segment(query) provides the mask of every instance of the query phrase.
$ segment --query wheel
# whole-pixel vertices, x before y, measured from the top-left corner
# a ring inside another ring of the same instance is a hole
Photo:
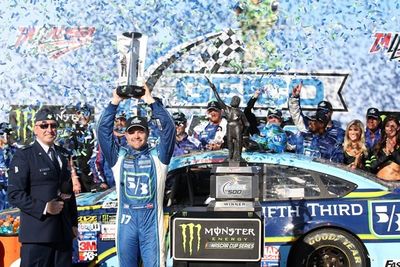
[[[298,267],[302,266],[307,267],[365,267],[369,266],[369,262],[366,251],[360,241],[347,232],[335,229],[320,229],[307,235],[296,243],[292,248],[288,258],[288,266],[293,267]]]

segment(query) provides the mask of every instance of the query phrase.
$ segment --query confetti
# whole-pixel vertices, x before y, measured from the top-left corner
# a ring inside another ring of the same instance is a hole
[[[176,0],[154,1],[122,1],[104,0],[70,1],[30,0],[22,1],[10,0],[0,4],[1,40],[0,67],[1,78],[0,121],[7,120],[10,105],[35,104],[62,105],[79,102],[83,99],[95,106],[97,118],[111,94],[117,75],[116,35],[126,31],[139,31],[149,36],[146,63],[146,68],[152,65],[174,48],[193,39],[230,28],[239,29],[242,23],[233,10],[234,5],[245,0],[232,1],[226,0],[180,1]],[[262,66],[272,71],[286,71],[297,70],[312,71],[325,70],[350,73],[350,77],[343,88],[343,96],[349,108],[349,113],[339,117],[343,123],[353,118],[363,118],[366,106],[376,105],[380,109],[394,110],[398,109],[393,97],[399,90],[398,79],[393,73],[400,68],[400,63],[395,60],[389,61],[382,50],[379,54],[368,54],[373,41],[372,34],[377,30],[384,32],[398,32],[400,23],[400,5],[398,1],[353,2],[345,1],[313,0],[286,1],[280,0],[278,7],[278,19],[268,26],[261,24],[266,30],[262,34],[263,55],[267,58]],[[198,60],[195,49],[185,62],[177,61],[171,68],[194,70]],[[17,38],[21,35],[20,27],[33,30],[17,45]],[[96,30],[88,37],[82,34],[90,28]],[[256,11],[267,12],[266,6]],[[60,35],[58,40],[54,31]]]

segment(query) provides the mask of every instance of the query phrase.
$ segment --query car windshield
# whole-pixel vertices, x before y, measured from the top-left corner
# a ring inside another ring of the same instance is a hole
[[[345,196],[357,188],[356,184],[336,176],[292,166],[286,166],[277,164],[261,163],[253,163],[248,166],[256,166],[261,169],[259,179],[259,198],[261,201],[282,200],[290,198],[295,199],[308,199],[331,198],[336,198]],[[166,193],[165,206],[179,207],[180,206],[203,206],[208,204],[211,189],[210,184],[213,176],[212,169],[217,166],[221,166],[221,164],[197,164],[179,168],[169,172],[166,183]]]
[[[376,175],[361,169],[352,169],[349,167],[341,163],[338,163],[332,162],[326,159],[320,158],[314,158],[313,161],[322,163],[328,165],[329,165],[352,172],[369,180],[376,182],[386,187],[390,190],[400,189],[400,181],[386,181],[379,178]]]

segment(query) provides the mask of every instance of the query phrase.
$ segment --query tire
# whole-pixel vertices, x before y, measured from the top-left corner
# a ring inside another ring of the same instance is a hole
[[[291,250],[288,259],[288,266],[293,267],[298,267],[302,266],[307,267],[318,267],[322,266],[327,267],[369,267],[369,262],[366,251],[360,241],[350,234],[344,231],[336,229],[321,229],[308,234],[294,245]]]

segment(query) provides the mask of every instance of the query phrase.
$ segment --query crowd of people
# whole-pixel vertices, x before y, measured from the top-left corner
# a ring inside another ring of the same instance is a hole
[[[149,123],[146,117],[134,117],[127,119],[125,113],[118,111],[120,102],[124,100],[114,89],[112,100],[104,111],[97,126],[92,122],[90,109],[85,105],[78,109],[76,124],[58,139],[58,124],[53,113],[46,109],[39,110],[34,119],[35,142],[20,149],[7,138],[13,130],[8,123],[0,123],[0,199],[1,209],[8,208],[10,204],[19,208],[22,212],[20,231],[22,266],[33,261],[55,259],[49,266],[55,262],[60,263],[69,261],[71,253],[70,242],[77,233],[75,193],[103,190],[116,186],[118,196],[118,242],[117,246],[119,261],[125,263],[136,262],[139,256],[146,262],[153,264],[156,258],[160,264],[163,257],[162,213],[164,188],[168,165],[171,158],[199,151],[230,148],[228,135],[240,136],[243,150],[275,153],[290,152],[342,163],[353,169],[360,169],[374,173],[380,179],[391,181],[400,179],[400,124],[398,118],[391,115],[384,117],[377,108],[368,108],[366,115],[366,128],[361,120],[351,120],[344,131],[337,121],[332,120],[333,107],[329,101],[320,101],[315,113],[310,116],[303,114],[300,103],[301,83],[293,88],[288,102],[290,115],[297,131],[287,131],[283,129],[282,110],[269,108],[266,119],[261,120],[254,115],[253,110],[260,93],[259,89],[254,93],[243,112],[239,108],[238,97],[234,98],[230,106],[226,105],[219,96],[207,105],[206,120],[188,130],[188,119],[184,113],[176,112],[170,115],[159,99],[153,97],[145,85],[145,95],[140,98],[151,108],[152,118],[158,123]],[[45,224],[51,228],[38,238],[33,237],[29,228],[34,226],[41,230]],[[243,117],[240,129],[230,129],[239,115]],[[58,225],[66,226],[60,234]],[[150,142],[152,136],[159,141]],[[51,245],[43,247],[43,242]]]
[[[302,83],[294,87],[288,101],[290,117],[296,127],[297,131],[284,131],[282,111],[275,108],[270,108],[265,119],[256,117],[253,112],[254,106],[260,94],[260,90],[256,90],[248,102],[244,112],[248,125],[243,132],[244,139],[243,143],[244,149],[251,151],[255,150],[274,153],[289,152],[327,159],[331,161],[343,163],[352,168],[362,169],[376,174],[378,178],[386,180],[400,180],[399,142],[400,134],[399,120],[392,116],[383,116],[377,108],[371,108],[367,109],[365,124],[359,120],[354,120],[348,123],[344,130],[340,126],[339,122],[331,119],[333,112],[331,102],[321,100],[314,115],[308,116],[303,114],[300,103],[300,95]],[[74,174],[72,178],[73,184],[73,191],[77,193],[104,190],[115,186],[115,181],[110,167],[97,141],[94,122],[91,121],[91,112],[87,105],[79,106],[76,114],[79,120],[72,127],[63,130],[64,134],[58,139],[58,143],[71,152]],[[188,133],[188,119],[184,113],[175,111],[172,115],[176,128],[176,141],[173,156],[178,156],[201,150],[216,150],[230,147],[226,139],[228,122],[224,115],[225,111],[220,102],[212,100],[208,103],[206,113],[207,120],[203,120],[199,123]],[[18,146],[9,142],[9,136],[13,130],[8,123],[0,123],[0,210],[10,207],[6,197],[7,183],[7,171],[12,157]],[[127,146],[127,141],[125,136],[127,119],[125,111],[119,111],[114,120],[112,139],[120,146]],[[150,136],[153,131],[150,124]]]
[[[267,117],[261,120],[256,117],[253,111],[254,106],[260,94],[258,89],[248,102],[244,112],[249,125],[242,133],[245,139],[243,148],[250,151],[254,150],[274,153],[289,152],[305,155],[316,158],[322,158],[333,162],[342,163],[353,169],[360,169],[375,174],[380,179],[390,181],[400,181],[400,130],[399,119],[392,115],[383,115],[377,108],[371,107],[366,111],[365,124],[359,120],[353,120],[343,129],[338,121],[332,120],[333,110],[332,104],[328,101],[320,101],[314,114],[307,116],[303,113],[300,103],[300,95],[302,88],[301,82],[292,89],[288,102],[290,116],[297,131],[284,131],[282,111],[274,108],[268,109]],[[208,121],[202,123],[195,127],[191,136],[186,132],[187,120],[183,113],[175,113],[174,118],[177,129],[177,142],[175,146],[174,156],[185,154],[199,150],[213,150],[230,147],[226,144],[227,122],[224,116],[224,111],[219,102],[213,101],[208,103],[207,114]]]

